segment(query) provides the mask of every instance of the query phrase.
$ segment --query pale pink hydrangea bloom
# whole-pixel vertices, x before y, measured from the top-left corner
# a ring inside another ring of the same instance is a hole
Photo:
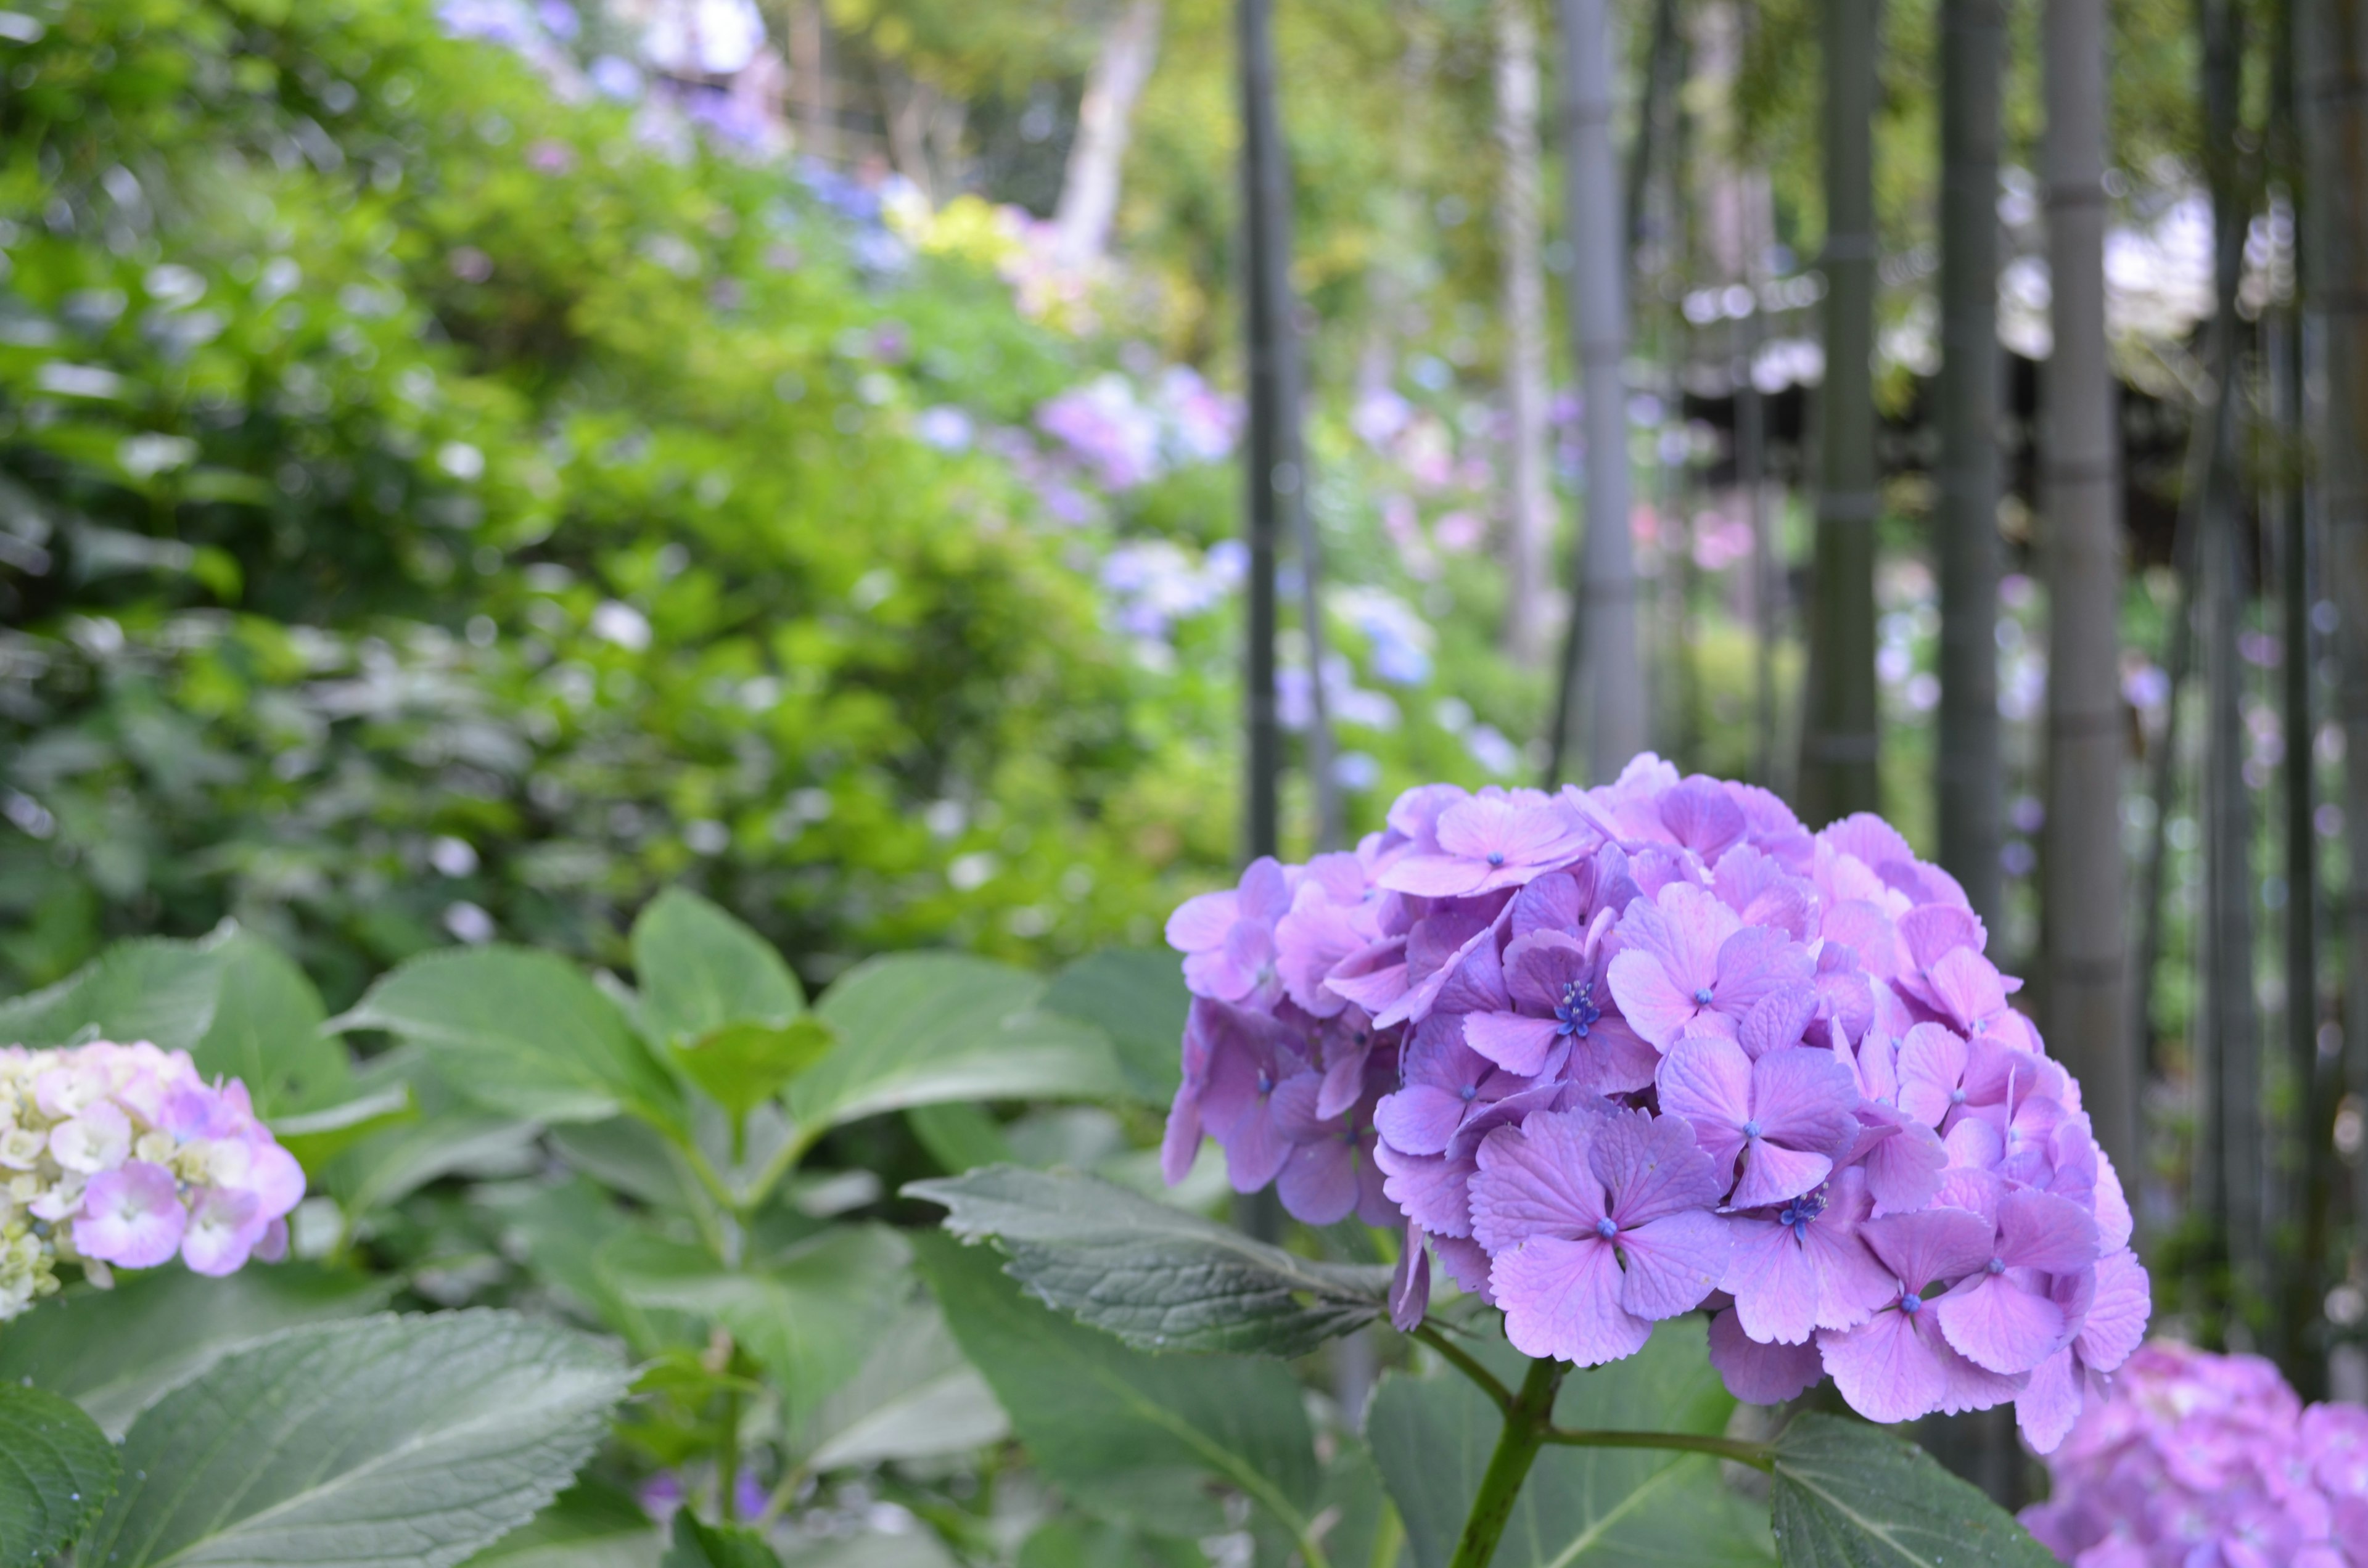
[[[80,1262],[87,1277],[104,1284],[113,1267],[153,1268],[179,1256],[193,1271],[216,1276],[232,1273],[252,1258],[284,1255],[288,1216],[304,1193],[303,1171],[255,1116],[244,1085],[204,1082],[186,1052],[102,1040],[65,1049],[0,1048],[0,1322],[57,1290],[56,1264]]]

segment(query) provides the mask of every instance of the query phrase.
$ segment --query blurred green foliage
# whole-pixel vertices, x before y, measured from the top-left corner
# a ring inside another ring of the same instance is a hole
[[[421,0],[51,0],[33,40],[0,43],[0,986],[46,983],[121,931],[199,932],[227,913],[288,944],[341,1001],[371,971],[436,941],[499,932],[614,961],[625,916],[663,881],[701,886],[824,978],[863,950],[945,940],[991,951],[1073,950],[1164,908],[1163,872],[1228,858],[1229,815],[1147,782],[1164,737],[1137,724],[1140,672],[1110,651],[1087,579],[1066,565],[1005,465],[915,439],[914,415],[943,402],[1013,423],[1076,375],[1077,345],[1028,323],[985,267],[926,254],[884,275],[785,170],[639,140],[627,108],[562,102],[504,51],[442,38]]]

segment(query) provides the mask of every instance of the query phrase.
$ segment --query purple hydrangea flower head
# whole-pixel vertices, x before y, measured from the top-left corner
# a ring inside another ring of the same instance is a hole
[[[2356,1407],[2303,1404],[2269,1362],[2253,1357],[2220,1356],[2159,1342],[2135,1352],[2117,1376],[2110,1396],[2094,1402],[2050,1457],[2052,1496],[2021,1516],[2031,1531],[2066,1561],[2082,1565],[2155,1564],[2304,1568],[2356,1568],[2368,1559],[2368,1470],[2356,1458],[2368,1439],[2368,1417]]]
[[[1591,1366],[1634,1354],[1650,1335],[1652,1323],[1697,1307],[1725,1275],[1732,1251],[1730,1234],[1706,1207],[1717,1195],[1716,1179],[1684,1121],[1635,1111],[1604,1114],[1577,1111],[1536,1113],[1517,1128],[1498,1129],[1481,1146],[1471,1196],[1474,1235],[1494,1256],[1491,1282],[1506,1314],[1507,1337],[1523,1353]]]
[[[2079,1089],[2012,1005],[2019,984],[1983,956],[1987,937],[1958,889],[1877,817],[1853,817],[1812,835],[1776,798],[1744,786],[1689,777],[1647,755],[1609,786],[1558,793],[1428,786],[1406,791],[1354,854],[1253,867],[1236,889],[1190,901],[1169,924],[1195,996],[1162,1166],[1178,1179],[1207,1136],[1219,1141],[1237,1187],[1276,1183],[1289,1210],[1317,1223],[1354,1215],[1406,1236],[1390,1305],[1401,1327],[1419,1322],[1436,1268],[1504,1316],[1520,1349],[1592,1364],[1634,1352],[1660,1319],[1706,1306],[1712,1361],[1739,1398],[1786,1400],[1828,1374],[1859,1412],[1886,1421],[2012,1402],[2028,1439],[2046,1452],[2100,1407],[2147,1322],[2147,1279],[2129,1250],[2129,1204],[2081,1109]]]

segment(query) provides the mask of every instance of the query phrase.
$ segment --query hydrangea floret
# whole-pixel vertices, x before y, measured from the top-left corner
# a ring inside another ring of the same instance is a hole
[[[1393,1316],[1409,1330],[1424,1316],[1433,1258],[1464,1289],[1504,1311],[1507,1337],[1525,1355],[1589,1367],[1634,1354],[1659,1320],[1705,1311],[1712,1360],[1738,1398],[1777,1403],[1829,1375],[1855,1410],[1886,1423],[2012,1403],[2033,1448],[2055,1450],[2142,1339],[2150,1306],[2122,1186],[2082,1111],[2079,1089],[2009,999],[2020,985],[1986,957],[1987,934],[1959,886],[1876,816],[1856,814],[1813,833],[1768,790],[1678,771],[1645,754],[1607,786],[1555,792],[1431,785],[1408,790],[1358,848],[1294,866],[1260,858],[1232,890],[1190,899],[1167,923],[1193,997],[1163,1154],[1167,1179],[1181,1180],[1206,1136],[1221,1144],[1236,1190],[1275,1186],[1286,1210],[1313,1225],[1357,1217],[1404,1232]]]
[[[2116,1375],[2111,1397],[2090,1406],[2050,1460],[2052,1498],[2023,1512],[2022,1520],[2036,1537],[2076,1568],[2182,1568],[2198,1563],[2289,1563],[2294,1568],[2368,1568],[2368,1409],[2326,1403],[2306,1407],[2270,1361],[2252,1356],[2223,1356],[2158,1341],[2138,1349]]]
[[[208,1083],[185,1051],[100,1040],[65,1049],[0,1048],[0,1322],[15,1316],[58,1288],[57,1264],[76,1262],[96,1283],[108,1283],[112,1268],[151,1268],[178,1256],[195,1272],[217,1277],[233,1272],[253,1257],[276,1260],[287,1247],[287,1216],[304,1194],[303,1171],[254,1114],[246,1088],[235,1080]]]

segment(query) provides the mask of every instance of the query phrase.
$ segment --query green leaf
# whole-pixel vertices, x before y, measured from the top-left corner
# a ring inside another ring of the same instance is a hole
[[[890,955],[860,964],[826,992],[814,1010],[839,1035],[839,1045],[790,1086],[792,1118],[809,1139],[827,1127],[882,1112],[939,1102],[999,1098],[1103,1098],[1126,1092],[1107,1040],[1093,1026],[1036,1009],[1044,990],[1042,981],[1008,966],[951,953]]]
[[[1144,1350],[1234,1350],[1290,1357],[1372,1321],[1385,1310],[1390,1269],[1310,1261],[1201,1215],[1146,1199],[1098,1178],[998,1165],[960,1176],[911,1183],[903,1191],[947,1206],[946,1228],[967,1239],[994,1235],[1011,1259],[1008,1270],[1044,1301]]]
[[[350,1221],[392,1206],[429,1182],[453,1175],[522,1175],[535,1164],[535,1125],[492,1112],[463,1108],[424,1114],[416,1119],[404,1119],[367,1135],[329,1162],[319,1186],[336,1199]]]
[[[644,1235],[622,1236],[600,1249],[600,1267],[624,1298],[642,1307],[689,1312],[723,1324],[775,1382],[782,1397],[785,1418],[792,1426],[860,1370],[869,1351],[894,1319],[902,1296],[909,1289],[908,1255],[903,1237],[881,1226],[840,1226],[827,1231],[769,1262],[740,1270],[726,1270],[697,1248]]]
[[[1190,1002],[1178,954],[1163,949],[1105,949],[1077,960],[1056,975],[1042,1000],[1042,1008],[1096,1025],[1112,1043],[1121,1071],[1136,1096],[1163,1107],[1172,1099],[1181,1078],[1180,1043]]]
[[[1960,1568],[2055,1568],[2057,1560],[2014,1519],[1972,1485],[1950,1473],[1921,1449],[1892,1431],[1853,1420],[1811,1413],[1793,1421],[1777,1439],[1770,1509],[1782,1568],[1931,1568],[1945,1563]]]
[[[655,1041],[680,1044],[706,1037],[732,1023],[787,1024],[805,1011],[805,998],[796,977],[771,945],[715,904],[686,889],[665,890],[642,911],[632,930],[632,946],[644,1025]]]
[[[662,1568],[780,1568],[780,1560],[759,1535],[746,1528],[712,1527],[698,1520],[687,1506],[677,1511],[674,1519],[670,1548],[663,1560]]]
[[[906,1306],[853,1379],[825,1400],[796,1434],[792,1450],[816,1473],[893,1460],[908,1460],[964,1451],[999,1441],[1008,1434],[1009,1424],[989,1386],[960,1353],[935,1302],[918,1299]]]
[[[476,1199],[500,1219],[504,1250],[523,1257],[534,1277],[569,1307],[621,1335],[636,1358],[645,1359],[664,1348],[663,1338],[645,1312],[628,1299],[600,1262],[601,1249],[615,1239],[642,1233],[642,1222],[598,1185],[581,1175],[561,1184],[526,1187],[514,1184],[479,1189]]]
[[[620,1488],[589,1480],[571,1487],[527,1524],[501,1537],[495,1544],[467,1560],[467,1568],[658,1568],[665,1541],[636,1498]]]
[[[1015,1155],[1000,1123],[983,1107],[970,1102],[948,1102],[912,1108],[904,1114],[907,1124],[922,1145],[945,1171],[959,1174],[984,1165],[1011,1163]]]
[[[331,1021],[334,1029],[379,1028],[423,1047],[440,1074],[460,1092],[489,1108],[543,1122],[598,1120],[629,1110],[669,1124],[679,1120],[680,1098],[675,1084],[645,1049],[617,1006],[572,966],[552,954],[509,948],[438,950],[410,960],[377,982],[352,1010]]]
[[[814,1017],[803,1017],[784,1024],[730,1022],[671,1048],[671,1058],[691,1082],[737,1121],[779,1093],[791,1081],[823,1059],[837,1042],[831,1028]]]
[[[79,1560],[122,1568],[175,1563],[303,1562],[314,1568],[447,1568],[533,1517],[561,1492],[598,1441],[628,1380],[617,1355],[586,1336],[505,1312],[474,1311],[415,1317],[388,1316],[298,1328],[227,1355],[200,1376],[166,1395],[135,1422],[123,1446],[126,1483],[78,1551]]]
[[[198,941],[144,939],[118,942],[90,964],[52,986],[0,1004],[0,1042],[58,1047],[83,1038],[103,1038],[127,1042],[144,1039],[166,1050],[195,1048],[211,1028],[217,1002],[225,948],[235,935],[235,927],[228,925]]]
[[[1614,1563],[1766,1563],[1770,1554],[1756,1510],[1725,1486],[1716,1460],[1668,1450],[1548,1448],[1538,1456],[1497,1550],[1494,1568],[1575,1568]],[[1497,1407],[1462,1375],[1443,1368],[1422,1379],[1394,1372],[1383,1378],[1369,1410],[1365,1431],[1380,1472],[1405,1525],[1416,1568],[1446,1568],[1502,1426]],[[1637,1356],[1598,1369],[1571,1372],[1558,1398],[1554,1418],[1565,1428],[1659,1429],[1694,1434],[1720,1434],[1735,1403],[1708,1363],[1701,1323],[1682,1320],[1662,1324]],[[1526,1362],[1497,1339],[1479,1350],[1493,1370],[1518,1382]]]
[[[1148,1535],[1117,1522],[1065,1513],[1053,1516],[1032,1531],[1020,1545],[1016,1568],[1203,1568],[1209,1560],[1192,1540]],[[1338,1568],[1368,1568],[1363,1562],[1350,1563],[1343,1560]]]
[[[364,1093],[322,1108],[275,1119],[270,1127],[277,1141],[296,1157],[310,1176],[321,1174],[337,1155],[370,1136],[399,1123],[414,1120],[418,1113],[407,1086],[400,1085]]]
[[[226,1074],[245,1083],[259,1116],[274,1123],[286,1113],[326,1107],[344,1097],[352,1072],[343,1042],[320,1032],[325,1013],[317,992],[300,968],[268,943],[242,933],[220,948],[218,988],[210,1025],[191,1052],[197,1067],[206,1075]]]
[[[396,1281],[331,1272],[313,1264],[293,1262],[270,1267],[252,1267],[222,1279],[198,1276],[177,1267],[120,1275],[112,1290],[71,1288],[0,1329],[0,1382],[33,1384],[75,1401],[112,1437],[120,1436],[147,1404],[210,1367],[230,1349],[288,1327],[360,1316],[383,1308]]]
[[[920,1263],[959,1344],[989,1381],[1018,1433],[1044,1470],[1089,1506],[1156,1532],[1199,1537],[1221,1528],[1206,1485],[1212,1479],[1243,1493],[1297,1539],[1308,1538],[1322,1483],[1297,1382],[1281,1363],[1225,1356],[1150,1357],[1042,1305],[1005,1275],[994,1252],[927,1233],[913,1238]]]
[[[56,1393],[12,1383],[0,1384],[0,1568],[38,1568],[74,1540],[116,1489],[120,1469],[118,1453],[97,1424],[73,1403]]]

